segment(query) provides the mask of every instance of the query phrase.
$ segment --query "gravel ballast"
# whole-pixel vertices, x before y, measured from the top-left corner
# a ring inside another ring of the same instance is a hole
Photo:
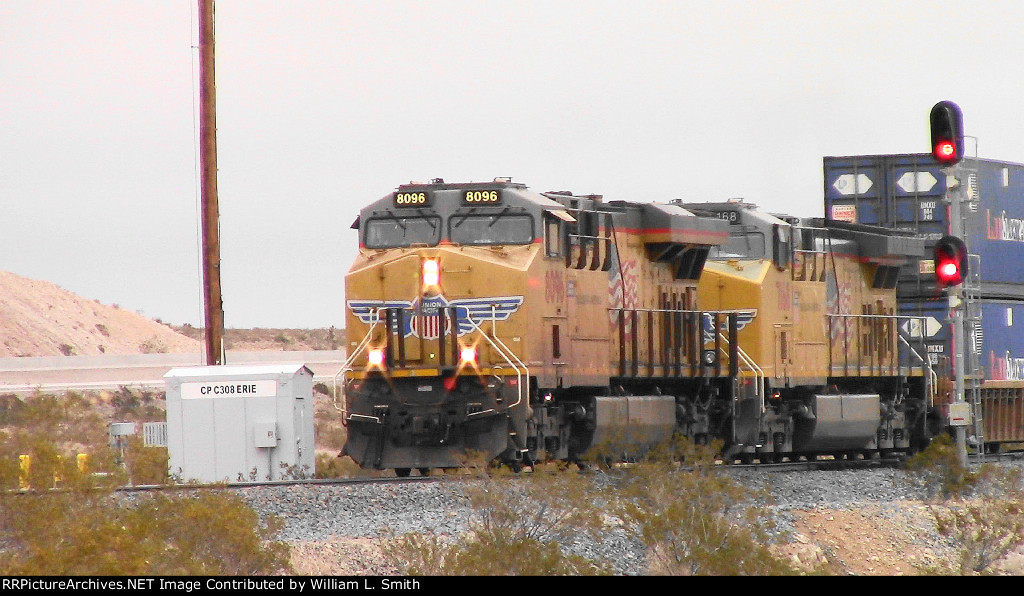
[[[241,488],[239,492],[261,516],[275,515],[285,523],[278,538],[290,542],[323,541],[341,538],[376,538],[413,532],[455,537],[470,528],[473,513],[463,492],[464,482],[446,480],[432,482],[332,484],[257,486]],[[927,496],[923,490],[906,481],[904,471],[890,468],[872,468],[857,470],[779,472],[772,473],[753,470],[729,470],[734,477],[753,488],[767,486],[773,500],[771,507],[778,525],[775,535],[784,536],[793,529],[791,512],[796,510],[845,509],[892,505],[904,501],[924,500]],[[610,524],[605,539],[598,543],[581,535],[570,544],[563,544],[567,551],[591,558],[612,561],[618,574],[639,575],[645,571],[643,545],[631,539],[616,524]]]

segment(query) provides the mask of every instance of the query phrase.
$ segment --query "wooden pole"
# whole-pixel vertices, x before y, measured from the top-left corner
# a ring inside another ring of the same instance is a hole
[[[224,323],[220,276],[219,212],[217,188],[216,110],[214,43],[214,13],[213,0],[199,0],[200,99],[200,137],[203,279],[206,351],[206,365],[224,365],[223,335]]]

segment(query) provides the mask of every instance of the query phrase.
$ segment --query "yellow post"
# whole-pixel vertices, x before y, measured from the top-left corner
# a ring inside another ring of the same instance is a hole
[[[19,480],[19,485],[22,490],[26,490],[30,487],[29,480],[30,465],[31,465],[30,459],[31,459],[29,455],[20,455],[19,458],[20,469]]]
[[[79,473],[83,475],[87,473],[88,467],[88,462],[89,456],[85,453],[78,453],[76,459],[77,465]]]

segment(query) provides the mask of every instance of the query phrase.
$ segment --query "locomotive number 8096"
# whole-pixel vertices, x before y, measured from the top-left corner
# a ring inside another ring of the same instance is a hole
[[[464,202],[470,204],[493,204],[501,202],[501,196],[498,190],[466,190],[463,196]]]
[[[426,206],[430,203],[428,194],[424,192],[397,192],[394,199],[395,205],[400,207],[417,206]]]

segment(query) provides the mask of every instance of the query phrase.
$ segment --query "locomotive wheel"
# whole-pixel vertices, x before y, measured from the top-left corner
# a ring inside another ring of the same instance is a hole
[[[423,477],[429,476],[430,470],[430,468],[424,467],[420,467],[422,468],[418,468],[418,469],[420,476],[425,476]]]
[[[411,468],[396,468],[395,473],[397,477],[409,477],[411,474]]]

